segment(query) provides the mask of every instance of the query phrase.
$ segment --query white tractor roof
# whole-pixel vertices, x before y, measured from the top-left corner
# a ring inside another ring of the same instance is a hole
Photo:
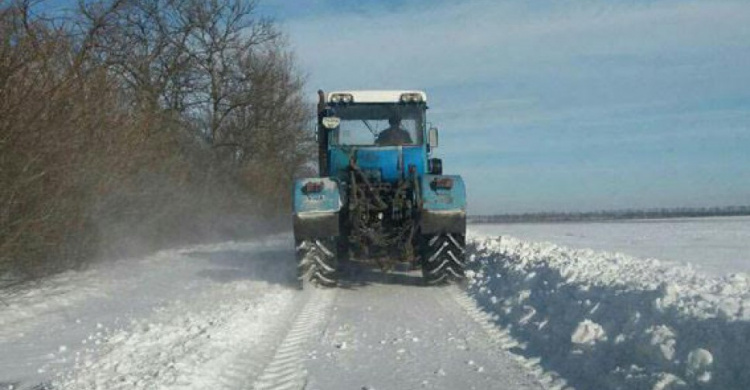
[[[330,99],[333,94],[349,94],[353,96],[353,101],[356,103],[397,103],[401,101],[401,95],[406,93],[419,94],[422,96],[422,101],[427,102],[427,96],[423,91],[409,90],[347,90],[345,91],[336,91],[328,92],[325,97],[326,102],[330,102]]]

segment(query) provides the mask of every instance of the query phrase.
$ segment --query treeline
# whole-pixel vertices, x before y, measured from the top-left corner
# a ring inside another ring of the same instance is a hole
[[[259,226],[290,209],[290,180],[304,169],[313,151],[309,128],[311,110],[301,96],[303,81],[278,26],[257,14],[255,2],[238,0],[98,0],[79,2],[77,10],[50,17],[38,1],[0,1],[0,275],[27,278],[82,265],[102,256],[120,256],[203,240],[243,238],[257,230]]]
[[[731,216],[750,216],[750,206],[727,206],[729,207],[675,208],[643,209],[633,209],[610,211],[578,212],[563,213],[557,212],[546,212],[515,214],[485,215],[476,215],[467,217],[470,223],[530,223],[553,222],[587,222],[621,220],[679,218],[704,217]]]

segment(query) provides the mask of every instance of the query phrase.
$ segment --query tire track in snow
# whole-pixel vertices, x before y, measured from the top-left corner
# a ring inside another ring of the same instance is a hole
[[[235,349],[239,351],[223,362],[217,370],[220,372],[215,383],[202,387],[198,386],[195,388],[236,389],[244,389],[257,378],[267,363],[273,356],[276,347],[285,336],[291,324],[288,324],[306,303],[304,296],[295,297],[294,302],[284,309],[274,325],[265,330],[260,340],[253,344],[233,346],[227,349]]]
[[[287,318],[293,318],[294,294],[291,290],[280,289],[263,294],[259,292],[257,299],[249,300],[237,295],[236,289],[230,288],[219,292],[214,292],[188,304],[180,303],[158,311],[154,317],[135,320],[130,328],[110,331],[105,330],[90,337],[87,344],[94,344],[93,348],[84,350],[76,359],[73,370],[63,372],[52,382],[53,388],[68,389],[233,389],[244,387],[263,366],[257,362],[264,349],[263,340],[274,336],[274,325],[285,323]],[[266,320],[259,322],[259,315]]]
[[[446,287],[447,293],[466,312],[469,317],[477,323],[487,335],[489,343],[507,351],[516,362],[536,377],[539,383],[545,388],[549,390],[573,390],[573,387],[569,386],[565,380],[556,373],[552,371],[546,371],[539,365],[540,359],[536,358],[532,359],[528,359],[520,355],[514,354],[508,350],[515,348],[523,348],[524,346],[520,344],[504,329],[499,327],[495,324],[496,318],[480,309],[472,298],[455,286]]]
[[[328,315],[329,310],[332,305],[336,293],[336,289],[313,289],[308,301],[298,316],[289,332],[279,346],[272,359],[258,378],[253,386],[254,390],[262,390],[303,389],[306,383],[307,372],[304,366],[305,355],[307,351],[307,344]]]

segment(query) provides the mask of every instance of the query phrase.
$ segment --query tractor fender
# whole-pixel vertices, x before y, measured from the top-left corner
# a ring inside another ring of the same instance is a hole
[[[455,233],[464,234],[466,229],[466,195],[464,182],[459,175],[424,175],[420,181],[421,208],[420,215],[420,226],[422,234]]]
[[[337,181],[327,178],[305,178],[295,180],[293,188],[293,224],[295,238],[299,240],[313,238],[339,236],[339,215],[342,205],[341,195]]]

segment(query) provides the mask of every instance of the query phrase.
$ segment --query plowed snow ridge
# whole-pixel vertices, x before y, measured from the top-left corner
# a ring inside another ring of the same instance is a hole
[[[475,238],[471,246],[469,295],[520,343],[515,352],[530,358],[538,357],[543,368],[560,373],[572,385],[579,389],[628,388],[661,389],[681,388],[746,389],[750,383],[750,281],[745,273],[716,278],[700,274],[688,267],[666,267],[656,260],[643,260],[616,253],[575,250],[546,243],[528,243],[509,237]]]

